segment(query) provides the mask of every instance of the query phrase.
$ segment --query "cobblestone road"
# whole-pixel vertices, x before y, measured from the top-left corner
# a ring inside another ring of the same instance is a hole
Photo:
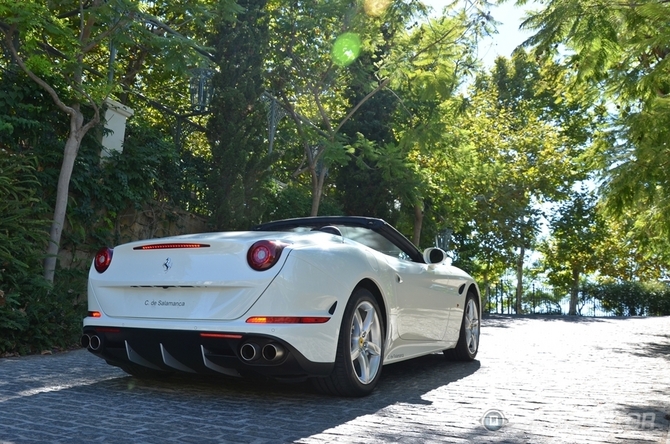
[[[433,355],[385,367],[379,389],[364,399],[344,399],[323,396],[313,392],[308,385],[279,385],[262,382],[201,379],[176,377],[158,381],[144,381],[131,378],[83,350],[53,355],[0,359],[0,443],[270,443],[287,442],[310,443],[606,443],[670,443],[670,318],[593,319],[589,318],[492,316],[484,319],[478,361],[466,364],[446,362],[441,355]],[[500,430],[490,431],[482,425],[482,418],[489,412],[488,429],[502,423]]]

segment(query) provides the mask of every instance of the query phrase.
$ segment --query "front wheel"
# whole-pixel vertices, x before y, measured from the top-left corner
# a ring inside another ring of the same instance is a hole
[[[480,321],[478,299],[474,293],[468,292],[466,298],[464,311],[458,341],[455,348],[442,351],[449,360],[470,361],[474,360],[478,352],[480,331]]]
[[[314,383],[317,389],[338,396],[359,397],[368,395],[374,390],[380,378],[383,361],[384,337],[384,328],[380,320],[380,311],[378,305],[370,291],[360,287],[352,295],[346,307],[338,340],[335,365],[333,372],[327,377],[314,379]]]

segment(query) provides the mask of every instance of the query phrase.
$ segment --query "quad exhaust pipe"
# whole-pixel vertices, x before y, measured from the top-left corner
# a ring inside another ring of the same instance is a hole
[[[98,335],[94,334],[93,335],[87,334],[83,334],[80,340],[80,343],[83,348],[86,348],[92,351],[97,351],[101,349],[102,343],[102,339]]]
[[[284,348],[274,343],[269,343],[263,347],[262,351],[262,355],[264,359],[271,362],[276,361],[282,358],[284,354]]]
[[[284,348],[280,345],[275,343],[268,343],[261,348],[258,344],[251,342],[245,342],[240,349],[240,355],[243,360],[247,362],[255,361],[262,358],[264,360],[268,362],[272,362],[280,360],[284,356],[285,352]]]
[[[256,343],[247,342],[241,346],[240,350],[240,354],[243,360],[248,362],[256,360],[260,357],[260,347]]]
[[[243,360],[247,362],[251,362],[261,359],[268,362],[274,362],[283,358],[285,354],[285,348],[276,343],[270,343],[266,344],[262,347],[253,342],[245,342],[240,349],[240,355]],[[103,341],[101,337],[96,334],[82,334],[80,341],[81,346],[92,351],[98,351],[101,349]]]

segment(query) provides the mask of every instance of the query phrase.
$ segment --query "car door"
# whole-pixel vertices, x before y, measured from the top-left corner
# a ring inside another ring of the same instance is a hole
[[[458,287],[446,272],[450,268],[445,265],[419,263],[408,260],[389,257],[387,261],[389,265],[395,272],[394,284],[398,303],[398,333],[403,340],[432,341],[442,340],[446,333],[452,310],[457,308],[463,298],[458,293]]]

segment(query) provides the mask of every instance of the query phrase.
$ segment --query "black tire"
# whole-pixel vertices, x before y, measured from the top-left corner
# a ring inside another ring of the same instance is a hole
[[[360,397],[369,395],[375,388],[380,378],[383,362],[384,343],[385,337],[384,326],[380,318],[381,313],[378,305],[371,292],[363,288],[358,288],[352,293],[344,313],[337,346],[335,366],[330,376],[312,379],[314,385],[319,391],[337,396],[352,397]]]
[[[464,311],[459,334],[459,339],[454,349],[448,349],[443,351],[445,357],[451,360],[462,361],[471,361],[475,359],[479,348],[479,342],[481,323],[479,308],[478,297],[472,292],[468,292],[465,302]]]

